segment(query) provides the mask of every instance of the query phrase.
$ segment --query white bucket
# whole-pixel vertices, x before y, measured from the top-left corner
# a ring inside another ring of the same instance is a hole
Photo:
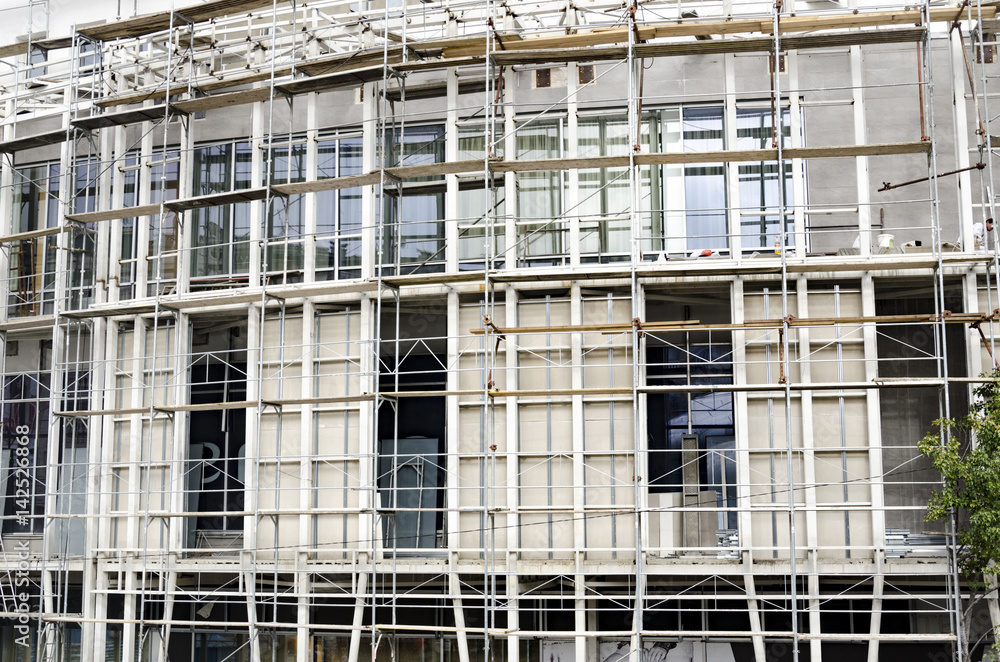
[[[894,246],[894,234],[879,234],[877,237],[877,246],[881,248],[890,248]]]

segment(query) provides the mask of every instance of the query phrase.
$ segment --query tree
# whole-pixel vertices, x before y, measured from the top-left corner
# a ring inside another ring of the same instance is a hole
[[[919,450],[942,476],[943,485],[929,497],[926,521],[950,520],[957,529],[957,565],[963,575],[971,597],[960,613],[961,641],[965,660],[971,660],[970,655],[992,630],[988,629],[975,642],[971,641],[974,610],[978,604],[996,590],[1000,556],[1000,370],[984,376],[990,380],[975,390],[975,396],[968,415],[960,419],[943,419],[933,422],[939,431],[930,433],[919,442]],[[995,645],[984,659],[999,659],[997,653],[1000,648]]]

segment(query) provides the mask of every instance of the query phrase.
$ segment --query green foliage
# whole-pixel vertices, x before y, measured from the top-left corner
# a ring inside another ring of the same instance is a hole
[[[919,449],[942,475],[943,486],[930,496],[926,519],[930,521],[949,518],[954,510],[958,520],[958,563],[967,581],[978,588],[985,588],[987,579],[1000,571],[995,562],[1000,560],[1000,371],[994,371],[989,377],[990,381],[975,390],[976,396],[969,415],[959,420],[946,419],[935,421],[939,432],[929,434],[919,442]]]

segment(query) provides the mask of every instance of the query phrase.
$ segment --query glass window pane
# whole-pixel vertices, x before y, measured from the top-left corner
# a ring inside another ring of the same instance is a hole
[[[692,165],[684,167],[684,207],[686,211],[685,234],[687,238],[687,249],[718,249],[728,246],[727,227],[725,175],[723,166]],[[683,147],[685,152],[716,151],[723,149],[723,109],[719,107],[694,107],[683,109]]]
[[[782,201],[778,193],[783,193],[786,203],[791,200],[791,163],[786,164],[784,172],[780,176],[777,161],[763,161],[754,163],[741,163],[736,166],[739,180],[742,243],[745,249],[769,249],[780,245],[787,246],[792,245],[792,214],[785,214],[785,228],[781,228],[778,211]],[[771,109],[738,109],[737,114],[737,143],[739,149],[770,148],[773,143]],[[783,146],[790,146],[790,115],[787,109],[782,112],[782,136]]]

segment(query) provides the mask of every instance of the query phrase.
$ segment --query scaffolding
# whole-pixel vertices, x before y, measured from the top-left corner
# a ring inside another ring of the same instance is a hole
[[[981,653],[1000,617],[995,597],[972,612],[949,522],[924,523],[927,496],[940,482],[915,447],[933,419],[960,416],[994,368],[1000,317],[1000,236],[976,227],[995,215],[994,173],[997,6],[979,0],[954,6],[703,2],[269,2],[214,1],[50,34],[32,32],[0,48],[10,71],[0,72],[0,264],[8,304],[1,308],[3,438],[0,450],[0,658],[19,660],[523,660],[670,660],[900,659],[916,650],[961,660]]]

